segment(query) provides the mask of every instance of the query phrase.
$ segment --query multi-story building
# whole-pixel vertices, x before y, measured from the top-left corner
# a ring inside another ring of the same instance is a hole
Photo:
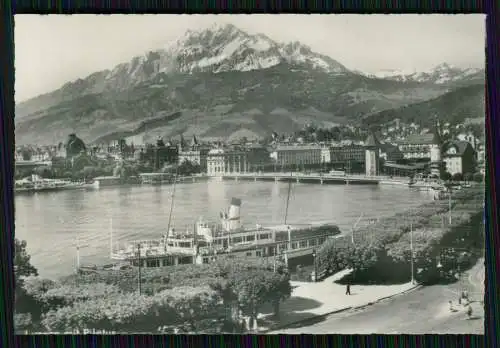
[[[398,144],[398,148],[403,154],[405,159],[416,160],[420,160],[424,159],[431,160],[431,149],[435,148],[439,148],[441,143],[439,137],[433,133],[427,133],[425,134],[414,134],[409,136]]]
[[[50,161],[52,157],[50,153],[48,151],[41,149],[40,150],[33,153],[31,157],[31,161],[40,161],[38,162],[46,161]]]
[[[476,155],[477,169],[480,173],[485,174],[485,145],[484,141],[479,141],[477,147],[476,151]]]
[[[326,146],[322,146],[321,149],[321,163],[323,164],[327,164],[331,163],[331,152],[330,148]]]
[[[23,150],[21,149],[22,150],[17,149],[15,152],[15,162],[20,162],[25,160],[25,156],[23,156]]]
[[[184,142],[183,138],[181,138],[181,142],[179,144],[178,163],[180,164],[187,161],[200,166],[202,172],[206,172],[207,168],[207,156],[210,149],[207,147],[199,144],[194,134],[190,145],[187,146]]]
[[[138,146],[146,144],[145,143],[144,134],[140,134],[138,135],[133,135],[129,136],[124,139],[127,144],[133,144],[134,146]]]
[[[273,166],[273,162],[270,156],[271,154],[268,148],[264,146],[260,145],[251,145],[246,147],[247,155],[248,167],[248,171],[254,172],[261,171],[265,171],[270,170]]]
[[[380,158],[380,143],[374,134],[371,134],[368,138],[364,145],[365,149],[365,172],[366,176],[375,176],[379,174]]]
[[[365,161],[365,146],[351,143],[350,145],[335,145],[330,148],[330,159],[331,163],[345,163],[349,162],[364,163]]]
[[[207,155],[207,175],[212,176],[220,176],[224,174],[231,173],[244,173],[248,171],[248,167],[247,152],[242,150],[225,148],[217,148],[209,151]]]
[[[160,169],[166,165],[178,163],[178,147],[170,144],[158,144],[155,146],[148,146],[144,152],[143,159],[151,164],[154,168],[156,170]]]
[[[275,164],[281,168],[288,168],[292,169],[296,167],[312,167],[321,165],[322,161],[322,148],[317,145],[279,145],[273,149],[270,156],[274,160]]]
[[[476,171],[476,155],[475,151],[470,143],[465,141],[452,141],[447,143],[443,147],[443,159],[446,166],[446,171],[452,175],[457,174],[463,174],[467,173],[472,174]]]
[[[380,146],[380,158],[385,160],[387,162],[396,162],[402,160],[404,157],[403,153],[400,151],[398,147],[388,143],[381,143]]]

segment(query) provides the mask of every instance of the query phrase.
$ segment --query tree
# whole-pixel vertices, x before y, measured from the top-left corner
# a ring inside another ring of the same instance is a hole
[[[26,250],[26,241],[21,241],[16,238],[14,240],[15,245],[14,252],[14,270],[15,292],[15,307],[17,313],[28,313],[32,311],[33,307],[37,308],[35,299],[26,292],[25,286],[26,280],[32,276],[37,276],[39,271],[31,264],[29,255]],[[31,316],[30,321],[31,323]]]
[[[472,180],[472,176],[473,177],[471,173],[467,172],[465,173],[464,173],[463,177],[464,181],[468,182]]]
[[[483,174],[479,173],[475,173],[473,176],[473,180],[478,183],[483,182],[484,178]]]
[[[97,168],[92,166],[85,166],[82,171],[83,178],[87,180],[92,179],[97,176]]]
[[[85,143],[78,137],[74,134],[70,134],[66,143],[66,147],[67,157],[70,158],[79,154],[83,151],[87,150],[86,149]]]
[[[42,324],[48,331],[57,332],[66,332],[74,330],[91,329],[101,330],[139,332],[151,330],[152,323],[147,324],[146,317],[151,317],[153,304],[153,300],[151,297],[134,293],[130,293],[117,296],[109,296],[101,297],[88,301],[79,301],[70,306],[59,307],[58,309],[49,311],[43,315]]]
[[[52,178],[54,175],[53,171],[49,168],[45,166],[35,167],[34,172],[37,176],[38,175],[43,178]]]
[[[450,181],[452,179],[452,175],[448,172],[447,171],[443,173],[442,172],[441,179],[444,181]]]
[[[464,181],[463,180],[463,175],[460,173],[455,173],[454,175],[453,173],[452,180],[458,182]]]
[[[16,280],[20,280],[25,277],[31,276],[32,275],[37,276],[38,272],[36,268],[30,263],[31,256],[27,253],[26,248],[27,244],[25,240],[18,240],[16,237],[14,240],[15,244],[14,255],[14,266],[15,276]]]
[[[229,293],[231,297],[237,299],[238,306],[244,314],[250,316],[251,322],[255,322],[260,308],[265,303],[273,303],[276,311],[278,310],[279,302],[291,295],[291,286],[289,282],[289,276],[285,273],[274,273],[273,271],[264,269],[248,269],[243,272],[236,267],[230,271],[225,288],[226,293]]]
[[[33,321],[32,317],[30,313],[14,313],[14,324],[15,334],[23,334],[24,332],[25,331],[29,331],[28,332],[33,329]]]
[[[198,332],[200,328],[199,323],[211,318],[218,318],[224,314],[221,299],[218,293],[214,290],[207,286],[199,287],[178,287],[160,292],[153,297],[153,308],[163,324],[177,325],[186,323],[191,333]]]
[[[152,296],[142,295],[135,293],[103,293],[91,292],[90,297],[76,299],[71,297],[71,301],[63,304],[55,309],[51,309],[44,314],[42,321],[43,326],[49,331],[64,332],[76,329],[90,329],[135,332],[155,332],[161,326],[187,326],[183,331],[197,332],[202,322],[210,318],[216,318],[222,314],[221,302],[216,292],[205,286],[200,287],[179,287],[162,291]]]
[[[117,286],[101,283],[94,283],[92,284],[85,284],[65,285],[53,286],[41,294],[39,298],[49,309],[57,308],[63,306],[72,305],[77,302],[91,300],[108,296],[115,296],[121,294]]]
[[[199,165],[188,160],[184,160],[177,168],[178,174],[188,176],[193,174],[198,173],[202,170],[201,169]]]
[[[32,153],[28,148],[27,150],[26,148],[22,150],[22,156],[23,160],[28,161],[30,161],[32,157]]]
[[[15,298],[15,313],[29,313],[32,324],[39,322],[43,311],[44,304],[42,299],[45,293],[56,286],[55,282],[45,279],[38,278],[38,277],[31,276],[24,279],[22,286],[16,287]]]

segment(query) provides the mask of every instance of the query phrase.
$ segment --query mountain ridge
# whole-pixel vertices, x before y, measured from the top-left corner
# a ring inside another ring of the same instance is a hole
[[[399,70],[383,70],[376,73],[363,73],[365,76],[385,79],[403,82],[405,81],[409,81],[425,83],[431,83],[443,85],[461,86],[465,82],[469,84],[482,81],[485,77],[485,68],[462,68],[451,65],[445,62],[438,65],[428,70],[409,73]]]
[[[417,81],[398,81],[369,77],[349,70],[332,58],[314,52],[307,46],[297,42],[283,44],[276,42],[261,34],[250,35],[230,25],[199,32],[187,32],[183,37],[156,51],[151,51],[109,69],[93,73],[85,78],[66,83],[59,89],[16,105],[16,142],[21,143],[33,142],[50,143],[75,131],[87,142],[103,139],[112,134],[136,134],[141,123],[154,122],[155,128],[148,129],[147,134],[171,136],[182,131],[209,138],[216,136],[226,138],[247,132],[261,137],[274,131],[284,132],[293,131],[307,123],[315,122],[325,125],[357,122],[367,115],[434,98],[449,91],[449,86]],[[168,118],[175,113],[178,117]]]
[[[430,128],[434,126],[434,118],[436,117],[441,120],[445,120],[453,124],[464,123],[469,119],[477,119],[485,116],[485,88],[484,84],[478,83],[467,86],[458,88],[449,92],[432,99],[394,109],[382,111],[365,117],[363,121],[365,124],[370,126],[387,123],[397,118],[408,124],[414,122]],[[421,117],[426,114],[428,117]]]

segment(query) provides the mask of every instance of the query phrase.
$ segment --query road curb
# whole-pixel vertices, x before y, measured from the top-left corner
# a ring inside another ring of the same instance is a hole
[[[333,314],[337,314],[355,308],[351,306],[350,307],[346,307],[322,314],[314,315],[309,318],[299,320],[282,325],[278,325],[272,328],[266,329],[267,330],[258,331],[258,333],[266,333],[286,328],[292,326],[296,324],[303,323],[316,319],[325,317]]]
[[[260,333],[267,333],[278,330],[287,328],[294,325],[301,323],[305,323],[312,320],[317,319],[323,318],[331,315],[336,314],[350,310],[361,309],[375,304],[379,302],[399,296],[401,296],[419,289],[424,286],[419,284],[411,288],[401,292],[391,295],[383,297],[371,302],[362,305],[345,307],[337,310],[325,313],[312,316],[309,318],[296,321],[292,322],[282,325],[278,325],[272,328],[267,329],[257,332]]]

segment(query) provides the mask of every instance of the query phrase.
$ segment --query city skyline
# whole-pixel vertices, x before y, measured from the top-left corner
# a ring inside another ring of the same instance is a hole
[[[16,53],[16,100],[20,102],[57,89],[67,82],[85,77],[94,72],[111,68],[149,50],[160,49],[189,30],[202,30],[214,24],[233,24],[250,34],[262,33],[279,42],[298,41],[311,47],[313,51],[330,56],[348,68],[366,73],[375,73],[386,70],[396,70],[409,73],[428,70],[444,62],[461,67],[483,68],[484,64],[484,15],[219,15],[215,17],[211,15],[168,15],[168,21],[164,19],[166,15],[151,15],[129,16],[120,15],[102,16],[91,15],[55,16],[16,15],[15,31]],[[343,34],[331,37],[331,32]]]

